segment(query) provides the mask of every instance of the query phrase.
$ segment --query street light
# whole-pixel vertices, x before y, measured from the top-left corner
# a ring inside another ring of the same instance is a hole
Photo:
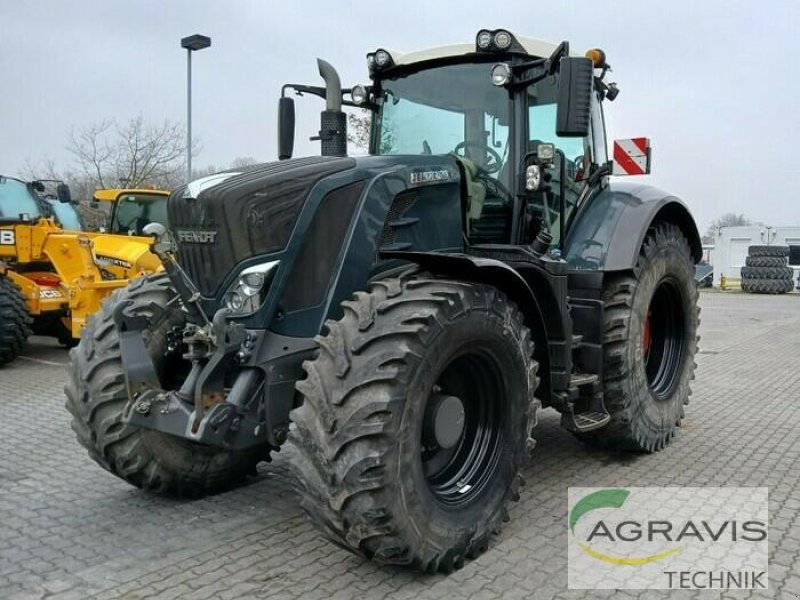
[[[200,34],[195,34],[181,39],[181,47],[187,50],[187,181],[192,180],[191,151],[191,92],[192,88],[191,83],[191,58],[192,52],[206,48],[211,45],[211,38]]]

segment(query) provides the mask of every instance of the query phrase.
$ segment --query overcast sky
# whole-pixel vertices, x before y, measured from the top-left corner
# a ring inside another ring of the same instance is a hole
[[[212,48],[194,54],[193,129],[203,148],[194,166],[226,166],[239,155],[275,160],[276,101],[283,82],[319,83],[314,58],[323,57],[339,69],[344,87],[366,80],[365,53],[381,46],[405,52],[455,42],[471,42],[479,28],[507,27],[521,35],[552,41],[569,40],[573,50],[603,47],[621,91],[615,103],[605,103],[609,137],[650,136],[653,150],[653,174],[644,179],[683,198],[693,210],[701,229],[721,213],[734,211],[773,225],[800,224],[800,199],[794,180],[798,161],[800,61],[793,53],[799,50],[800,0],[749,2],[706,0],[636,1],[558,1],[506,0],[502,2],[409,0],[399,2],[192,0],[0,0],[0,174],[18,174],[27,159],[54,158],[60,168],[69,165],[65,131],[108,117],[124,121],[140,114],[150,121],[185,121],[185,52],[178,47],[181,36],[202,32],[212,38]],[[318,153],[318,144],[302,141],[317,130],[322,100],[299,98],[296,155]]]

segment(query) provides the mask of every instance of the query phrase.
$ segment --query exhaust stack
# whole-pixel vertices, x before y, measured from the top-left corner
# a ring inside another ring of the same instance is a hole
[[[340,78],[334,67],[329,63],[321,59],[317,59],[319,72],[325,82],[326,94],[326,110],[321,113],[321,125],[319,135],[321,142],[321,156],[346,156],[347,151],[346,116],[341,109],[342,96]]]

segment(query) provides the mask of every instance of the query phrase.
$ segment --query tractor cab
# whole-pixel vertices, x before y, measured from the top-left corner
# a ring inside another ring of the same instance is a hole
[[[294,110],[285,90],[316,94],[326,98],[331,116],[341,95],[341,104],[367,109],[371,120],[369,151],[373,156],[449,155],[455,157],[463,181],[465,200],[464,231],[468,244],[530,244],[543,232],[553,248],[563,253],[563,242],[573,215],[590,187],[605,182],[612,169],[606,144],[602,101],[614,99],[619,91],[615,84],[603,81],[609,69],[604,52],[592,49],[583,56],[571,54],[566,42],[557,45],[518,36],[503,30],[480,30],[474,43],[454,45],[405,54],[382,49],[367,54],[367,65],[372,83],[342,90],[333,69],[321,60],[320,73],[335,84],[320,88],[287,83],[279,110],[279,125],[281,158],[289,158],[293,141]],[[324,127],[320,132],[323,149],[344,146],[330,141],[343,134],[344,127]]]
[[[95,191],[92,202],[111,202],[111,213],[108,222],[108,232],[114,234],[141,236],[145,235],[144,228],[151,223],[158,223],[166,226],[167,222],[166,202],[169,195],[169,191],[154,189],[104,189]]]

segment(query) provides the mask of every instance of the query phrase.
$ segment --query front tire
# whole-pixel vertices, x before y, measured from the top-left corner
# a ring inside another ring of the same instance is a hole
[[[32,319],[29,313],[25,299],[18,286],[5,276],[0,276],[0,366],[11,362],[20,355],[31,332]]]
[[[114,307],[120,302],[131,299],[134,303],[128,310],[131,314],[148,316],[150,327],[143,332],[145,344],[153,359],[164,389],[176,389],[182,382],[174,376],[181,371],[181,364],[173,362],[166,356],[167,334],[171,328],[184,323],[180,308],[168,308],[161,320],[154,319],[153,305],[165,306],[177,296],[166,275],[159,274],[136,280],[104,301],[100,311],[89,318],[78,346],[70,352],[69,380],[65,388],[67,398],[66,407],[72,415],[72,426],[80,443],[100,466],[134,486],[153,492],[182,497],[194,497],[225,490],[242,482],[247,474],[254,473],[257,463],[268,458],[268,450],[264,448],[231,451],[196,443],[155,431],[128,426],[122,419],[129,401],[125,387],[124,366],[121,358],[118,333],[113,318]]]
[[[428,279],[385,279],[374,284],[369,293],[359,292],[345,306],[342,320],[327,323],[328,333],[319,337],[319,356],[303,365],[308,377],[296,384],[304,400],[292,413],[293,426],[290,438],[300,451],[296,466],[303,507],[314,523],[339,545],[384,564],[407,565],[425,572],[448,572],[461,567],[465,560],[486,551],[491,534],[498,532],[507,514],[507,503],[518,498],[519,471],[531,441],[528,436],[535,417],[536,366],[530,334],[519,310],[498,291],[488,286]]]
[[[662,449],[671,441],[684,415],[684,405],[688,404],[696,365],[694,358],[697,350],[699,317],[698,296],[690,247],[686,238],[676,225],[665,223],[650,229],[641,250],[636,268],[632,273],[608,276],[605,286],[604,353],[603,381],[605,406],[611,416],[610,423],[600,430],[576,435],[585,441],[598,446],[653,453]]]

